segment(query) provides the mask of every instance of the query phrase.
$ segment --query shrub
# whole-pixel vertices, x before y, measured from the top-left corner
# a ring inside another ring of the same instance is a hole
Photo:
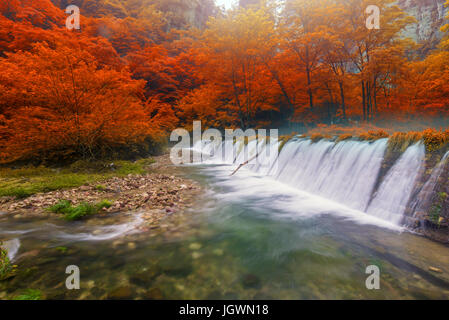
[[[0,281],[5,280],[11,277],[15,274],[17,266],[13,265],[8,257],[8,251],[5,249],[1,247],[1,241],[0,243]]]
[[[98,185],[94,188],[98,191],[105,191],[107,188],[103,185]]]
[[[442,147],[449,142],[449,132],[447,131],[443,132],[441,131],[437,131],[433,129],[427,129],[423,131],[423,140],[425,145],[428,152],[432,152],[438,150]]]
[[[54,213],[64,214],[64,219],[70,221],[78,220],[84,217],[96,214],[104,208],[108,208],[112,206],[111,202],[107,200],[103,200],[100,202],[94,205],[84,202],[75,207],[73,207],[71,203],[67,200],[61,200],[56,204],[48,208],[48,210]]]

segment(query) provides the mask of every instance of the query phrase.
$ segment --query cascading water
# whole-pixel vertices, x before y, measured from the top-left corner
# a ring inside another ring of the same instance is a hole
[[[425,212],[431,205],[432,196],[436,186],[447,164],[447,160],[449,156],[449,152],[447,152],[442,158],[438,165],[433,169],[431,175],[427,181],[419,192],[416,198],[413,202],[411,206],[412,209],[415,217],[419,213]]]
[[[253,140],[246,145],[240,141],[236,143],[228,141],[221,144],[221,150],[205,162],[233,164],[240,165],[258,153],[258,162],[249,162],[248,168],[261,175],[269,175],[281,182],[300,190],[326,198],[345,205],[350,208],[362,211],[397,225],[401,223],[406,208],[409,201],[418,176],[424,163],[425,149],[422,143],[409,147],[383,178],[375,194],[373,195],[387,146],[387,139],[381,139],[374,142],[347,141],[335,142],[324,140],[314,143],[309,139],[300,139],[294,138],[285,144],[280,153],[277,152],[280,142],[275,140],[270,142]],[[196,148],[201,147],[209,152],[211,147],[200,143]]]
[[[276,178],[299,189],[331,199],[358,210],[364,210],[368,204],[382,161],[386,146],[386,139],[373,143],[352,141],[336,143],[324,140],[312,144],[309,139],[296,142],[289,143],[288,158],[284,157],[282,152],[279,158],[279,170]],[[296,148],[292,157],[290,148]]]
[[[421,168],[424,164],[425,148],[421,142],[408,148],[386,175],[375,196],[367,209],[367,213],[398,224],[402,221],[404,212],[409,201],[417,178]]]

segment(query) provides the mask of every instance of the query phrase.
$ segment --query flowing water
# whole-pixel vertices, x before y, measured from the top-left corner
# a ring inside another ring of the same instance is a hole
[[[13,298],[29,288],[40,290],[47,299],[100,299],[113,298],[162,299],[445,299],[449,297],[449,251],[447,247],[406,231],[394,220],[372,208],[380,208],[385,212],[400,210],[409,197],[407,185],[403,197],[382,193],[383,189],[395,190],[393,182],[403,183],[402,178],[412,183],[417,178],[401,171],[419,167],[423,158],[419,144],[402,156],[379,183],[377,180],[387,142],[381,140],[375,143],[345,142],[337,145],[325,141],[313,144],[306,140],[295,140],[284,145],[277,162],[251,163],[231,175],[243,158],[239,153],[246,148],[251,156],[258,149],[276,151],[279,144],[251,142],[248,146],[230,145],[235,154],[222,157],[214,154],[203,163],[181,167],[184,176],[200,181],[206,191],[192,208],[186,211],[168,216],[159,229],[141,230],[142,220],[138,213],[91,219],[86,222],[13,219],[7,215],[0,215],[0,239],[6,240],[15,251],[13,259],[20,266],[17,276],[0,283],[0,298]],[[67,290],[65,286],[67,265],[76,265],[80,268],[81,290]],[[368,290],[364,284],[368,275],[364,272],[369,264],[380,267],[380,290]],[[382,206],[375,204],[382,198],[399,204]],[[266,161],[273,156],[259,152]],[[431,272],[428,267],[439,268],[442,272]],[[210,146],[208,154],[215,150]]]

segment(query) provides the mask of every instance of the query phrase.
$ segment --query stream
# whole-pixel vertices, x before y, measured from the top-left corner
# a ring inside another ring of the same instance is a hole
[[[206,191],[193,207],[183,212],[167,216],[159,229],[139,230],[140,221],[139,212],[112,215],[105,218],[93,218],[83,222],[68,222],[60,220],[14,219],[7,215],[0,215],[0,239],[7,240],[13,260],[19,267],[17,276],[0,283],[0,299],[11,299],[29,289],[40,290],[44,299],[445,299],[449,298],[449,249],[445,246],[409,232],[390,222],[309,193],[245,168],[230,176],[236,166],[219,164],[183,165],[182,175],[200,182]],[[79,266],[81,283],[79,290],[69,290],[65,288],[66,268],[69,264]],[[365,285],[366,269],[370,264],[380,267],[380,290],[368,290]],[[429,267],[439,268],[442,272],[429,271]]]

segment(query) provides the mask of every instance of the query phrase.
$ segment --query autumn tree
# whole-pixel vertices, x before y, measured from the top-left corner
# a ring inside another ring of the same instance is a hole
[[[145,139],[159,133],[160,121],[152,124],[152,116],[147,111],[140,98],[143,93],[144,81],[132,80],[129,73],[123,70],[117,71],[109,67],[100,67],[95,58],[86,50],[80,48],[62,47],[52,48],[42,43],[35,45],[31,52],[21,52],[10,54],[0,60],[0,100],[7,108],[1,122],[4,129],[1,154],[3,162],[36,157],[41,158],[62,159],[75,156],[92,157],[107,153],[121,146],[143,143]]]
[[[361,88],[363,120],[368,120],[372,118],[376,97],[378,76],[368,71],[376,69],[369,65],[375,63],[371,58],[375,54],[379,55],[382,52],[389,52],[384,50],[392,46],[402,46],[403,51],[409,42],[402,39],[400,33],[408,24],[413,23],[415,19],[405,14],[399,7],[395,5],[393,0],[378,0],[374,1],[360,0],[347,0],[342,2],[343,7],[338,18],[341,22],[339,26],[340,38],[350,43],[346,48],[346,53],[350,58],[356,70],[357,70]],[[366,24],[367,17],[366,8],[370,5],[376,5],[380,10],[380,29],[367,29]]]
[[[228,12],[224,17],[211,19],[200,43],[202,53],[198,58],[198,64],[202,66],[203,77],[207,79],[208,83],[205,89],[199,90],[199,97],[206,97],[203,90],[217,90],[221,93],[212,95],[223,101],[218,105],[225,105],[228,117],[233,117],[241,128],[247,128],[253,125],[257,125],[257,120],[265,112],[276,109],[274,103],[273,85],[271,76],[262,63],[259,53],[264,51],[267,39],[273,31],[273,23],[263,10],[241,9],[236,9]],[[201,105],[197,100],[196,105]]]

